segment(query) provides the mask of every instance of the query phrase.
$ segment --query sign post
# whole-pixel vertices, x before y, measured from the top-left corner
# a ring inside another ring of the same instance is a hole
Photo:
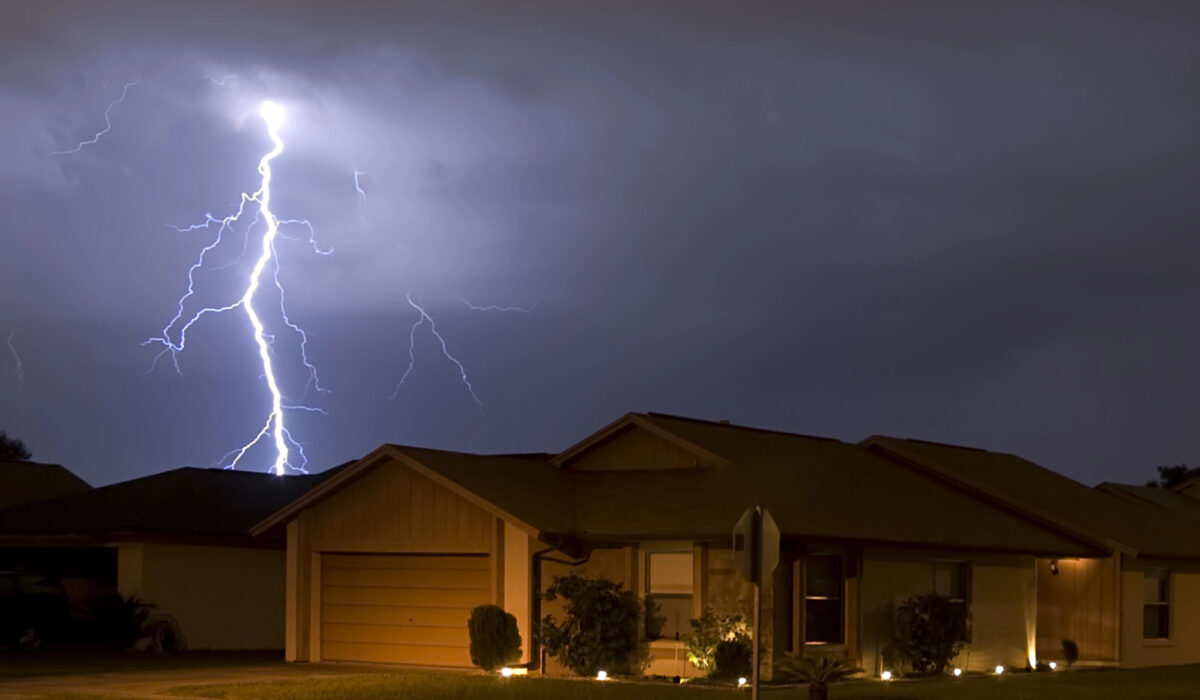
[[[769,512],[760,505],[748,509],[741,517],[733,530],[733,551],[735,567],[740,575],[754,585],[751,699],[758,700],[760,683],[761,609],[761,594],[762,582],[770,576],[778,565],[780,550],[780,532]]]

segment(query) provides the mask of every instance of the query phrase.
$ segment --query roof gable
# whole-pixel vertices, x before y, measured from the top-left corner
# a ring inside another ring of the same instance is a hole
[[[90,490],[92,487],[70,471],[60,465],[14,460],[0,460],[0,510],[23,504],[41,501]]]
[[[579,471],[645,471],[687,469],[727,465],[726,459],[658,425],[647,416],[636,413],[628,413],[552,458],[551,463],[556,466]]]

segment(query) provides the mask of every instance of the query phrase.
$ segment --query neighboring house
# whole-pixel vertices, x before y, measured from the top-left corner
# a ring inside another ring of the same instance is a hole
[[[233,649],[282,648],[284,636],[284,543],[282,538],[248,536],[250,526],[300,496],[326,476],[287,476],[215,469],[183,468],[0,511],[0,557],[5,564],[60,577],[75,603],[83,605],[88,597],[114,589],[156,604],[158,611],[174,616],[192,649]]]
[[[28,461],[0,459],[0,510],[25,503],[40,501],[90,490],[91,486],[62,466]]]
[[[962,603],[973,615],[970,636],[956,664],[974,671],[1025,665],[1039,654],[1053,660],[1065,631],[1084,639],[1086,613],[1095,613],[1099,629],[1090,656],[1139,665],[1149,658],[1120,654],[1122,609],[1141,597],[1143,569],[1156,561],[1131,558],[1142,552],[1200,559],[1198,537],[1159,537],[1153,515],[1010,455],[878,437],[859,444],[656,414],[630,413],[560,454],[481,456],[386,444],[260,523],[252,532],[287,535],[287,659],[294,661],[364,661],[459,667],[470,665],[466,619],[473,605],[500,604],[518,618],[526,664],[536,668],[543,660],[531,631],[543,614],[558,609],[538,597],[554,576],[572,571],[613,580],[658,604],[668,621],[648,643],[653,659],[648,673],[696,675],[677,636],[688,632],[688,621],[710,607],[749,616],[753,590],[733,571],[731,529],[746,508],[761,504],[769,509],[782,532],[781,563],[762,590],[765,672],[790,652],[835,655],[874,674],[882,671],[897,604],[911,596],[935,590]],[[1076,487],[1095,499],[1087,508],[1111,509],[1123,521],[1120,540],[1102,523],[1078,524],[1073,511],[1061,514],[1043,505],[1046,499],[1079,497]],[[1108,566],[1108,593],[1067,595],[1058,583],[1080,580],[1074,570],[1103,571]],[[1200,661],[1200,640],[1190,646],[1162,662]],[[1168,614],[1179,621],[1196,614],[1180,606]],[[1128,557],[1118,577],[1113,557]],[[1029,482],[1009,492],[1005,482]],[[1048,491],[1027,496],[1027,486]],[[551,660],[545,670],[561,672]]]
[[[908,440],[874,437],[864,441],[863,445],[1028,518],[1095,544],[1110,553],[1105,558],[1043,557],[1038,562],[1037,652],[1040,657],[1055,658],[1064,638],[1078,643],[1082,660],[1131,667],[1192,663],[1200,663],[1200,530],[1181,493],[1150,494],[1138,487],[1088,487],[1014,455]]]

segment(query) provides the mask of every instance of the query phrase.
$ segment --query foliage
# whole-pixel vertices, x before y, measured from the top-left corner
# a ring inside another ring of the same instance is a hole
[[[468,623],[470,639],[470,656],[473,664],[487,671],[494,671],[521,658],[521,638],[515,616],[494,605],[479,605],[472,610]]]
[[[808,684],[810,700],[824,700],[827,696],[828,684],[846,679],[859,671],[841,660],[828,656],[808,656],[792,653],[778,663],[778,676],[784,680],[799,682]]]
[[[750,640],[735,639],[733,640],[723,640],[716,645],[714,656],[714,668],[710,675],[716,678],[733,678],[750,675],[752,671],[753,659],[753,648]]]
[[[1159,475],[1158,479],[1147,482],[1146,486],[1170,489],[1175,487],[1187,480],[1200,475],[1200,467],[1188,467],[1185,463],[1172,466],[1158,466],[1156,469]]]
[[[638,639],[638,629],[642,616],[642,605],[633,593],[606,579],[590,578],[572,574],[568,576],[556,576],[543,595],[543,600],[552,601],[561,597],[565,602],[565,618],[561,622],[552,615],[545,615],[540,624],[540,640],[545,649],[563,665],[580,675],[591,676],[601,669],[613,673],[628,673],[636,669],[646,656]]]
[[[96,598],[91,607],[91,615],[97,642],[103,646],[112,649],[127,649],[146,636],[148,622],[151,612],[157,606],[132,596],[127,597],[113,593]]]
[[[892,644],[894,651],[900,660],[906,663],[917,673],[941,673],[952,659],[958,654],[964,643],[968,621],[964,616],[962,608],[953,604],[949,598],[935,593],[926,593],[907,599],[898,607]]]
[[[715,670],[715,656],[717,645],[723,641],[744,641],[748,646],[751,641],[750,630],[741,615],[719,613],[710,607],[697,619],[690,620],[691,630],[681,638],[686,647],[688,660],[700,670],[711,673]]]
[[[21,440],[9,437],[5,431],[0,430],[0,459],[5,459],[23,461],[32,459],[32,454]]]
[[[1064,660],[1067,662],[1068,666],[1072,666],[1079,658],[1079,649],[1077,644],[1071,639],[1065,639],[1061,641],[1061,646]]]

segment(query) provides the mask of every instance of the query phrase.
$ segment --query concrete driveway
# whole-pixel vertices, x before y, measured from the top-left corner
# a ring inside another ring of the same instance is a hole
[[[0,679],[0,700],[11,700],[35,698],[48,694],[61,692],[106,693],[151,698],[180,697],[161,695],[169,688],[185,685],[291,680],[338,675],[397,672],[397,667],[360,664],[288,664],[280,662],[270,664],[243,666],[140,670],[121,670],[75,674],[66,673],[29,677]]]

